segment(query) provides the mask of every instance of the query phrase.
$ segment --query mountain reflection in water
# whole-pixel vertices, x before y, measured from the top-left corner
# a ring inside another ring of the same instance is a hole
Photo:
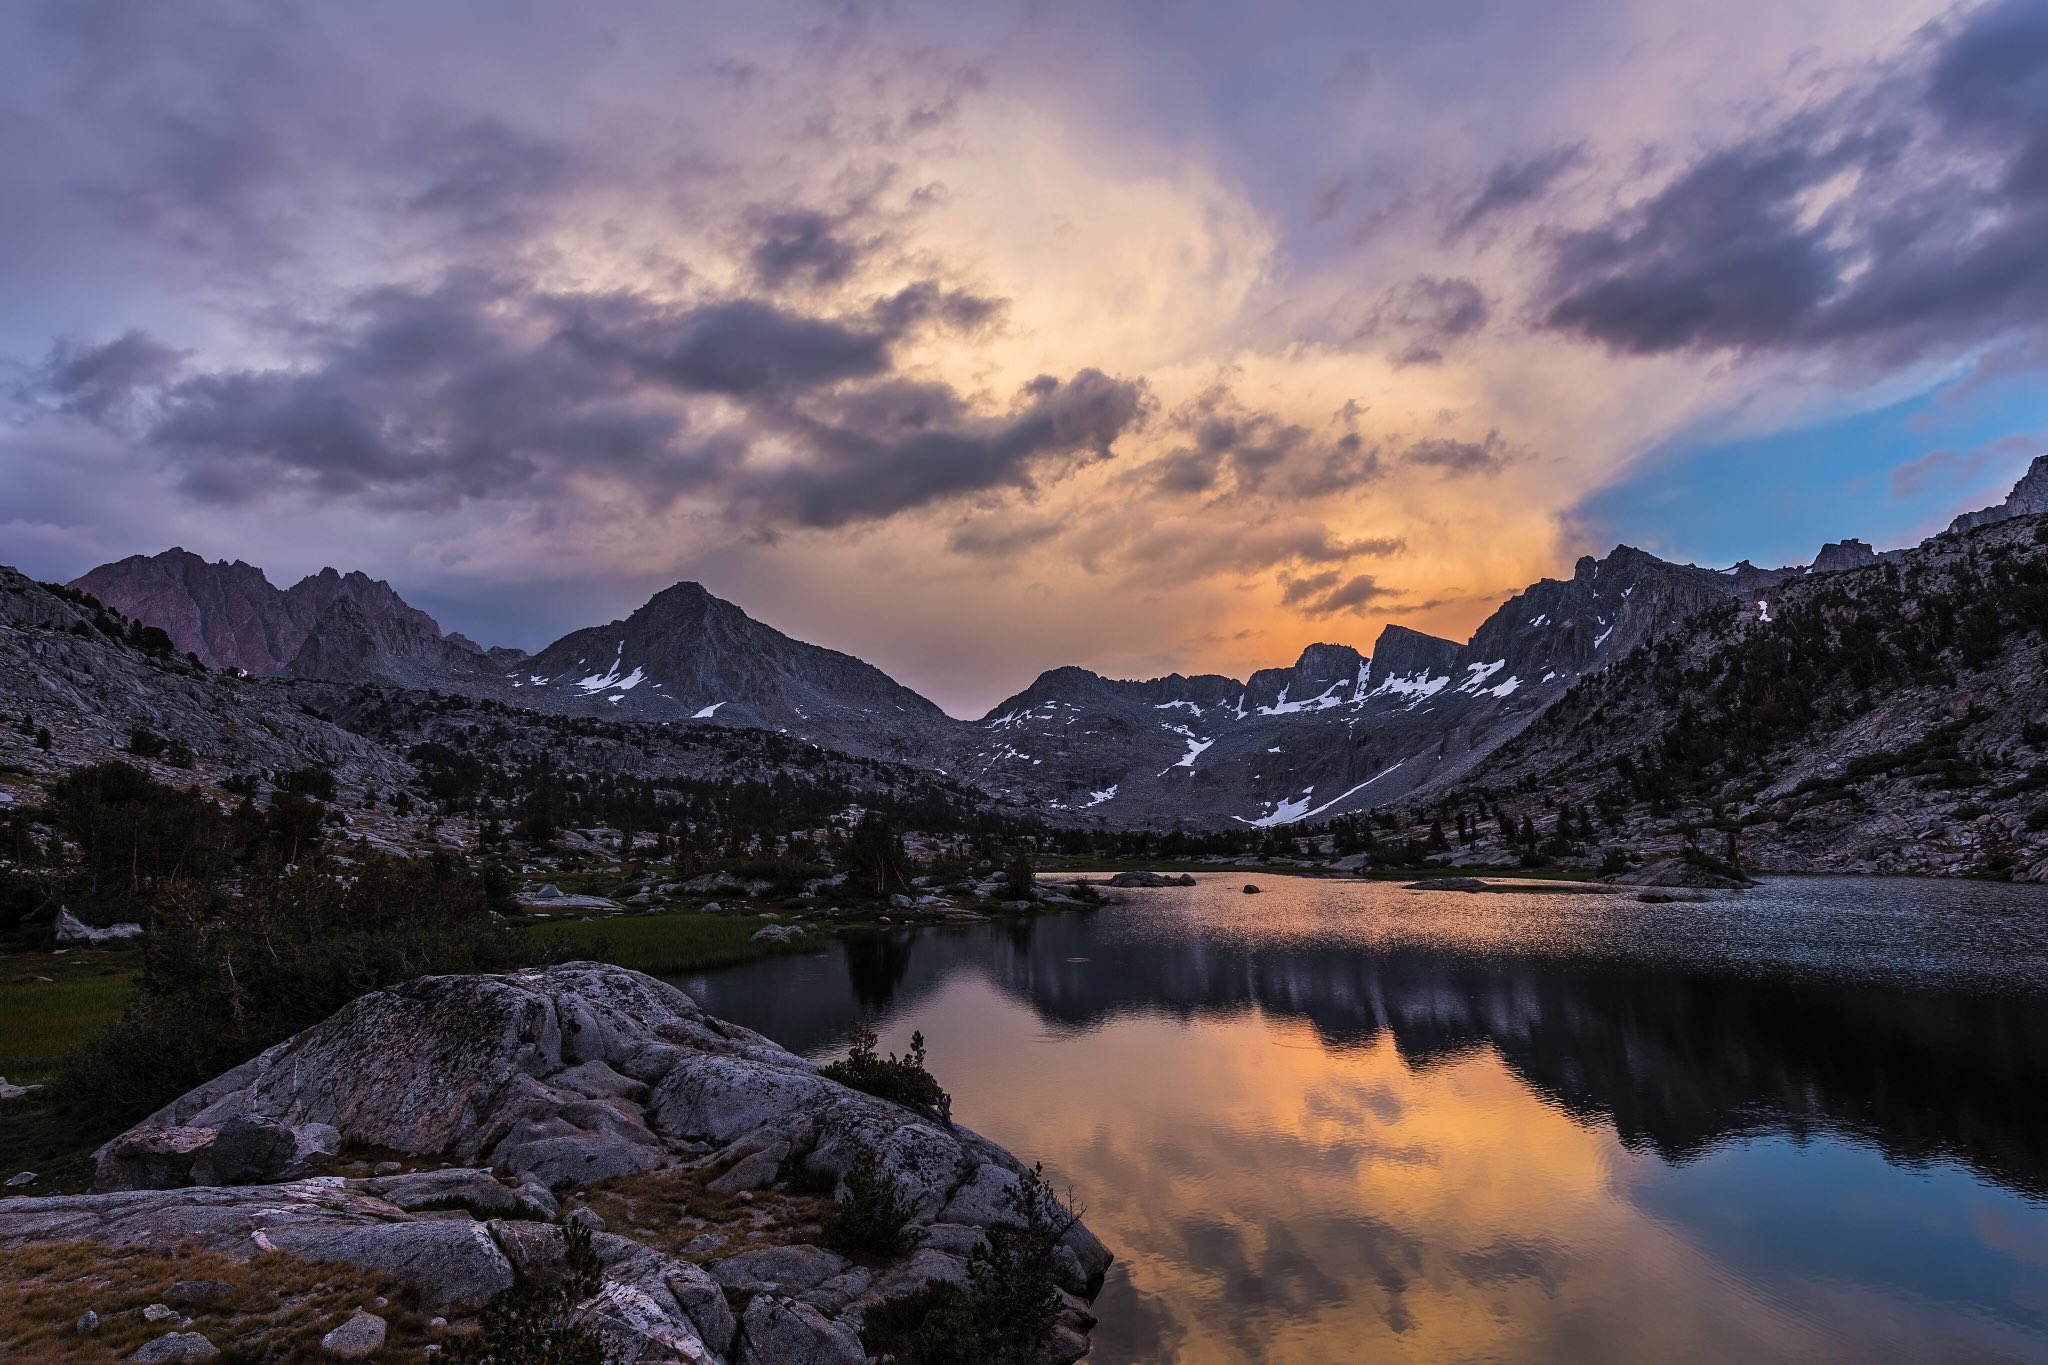
[[[1068,1182],[1120,1259],[1099,1302],[1095,1361],[2048,1359],[2048,953],[2043,889],[1840,879],[1785,880],[1705,906],[1645,906],[1625,898],[1556,894],[1462,896],[1261,876],[1265,896],[1243,897],[1240,878],[1207,877],[1194,890],[1149,892],[1102,912],[953,929],[866,933],[824,951],[682,980],[708,1008],[813,1056],[831,1052],[854,1013],[877,1017],[892,1048],[922,1029],[959,1118]]]

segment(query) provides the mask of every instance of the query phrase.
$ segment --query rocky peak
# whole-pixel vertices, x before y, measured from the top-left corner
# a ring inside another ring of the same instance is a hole
[[[1372,651],[1372,676],[1376,680],[1424,675],[1435,677],[1450,677],[1463,657],[1464,646],[1402,626],[1390,624],[1383,629]]]
[[[1365,673],[1366,659],[1356,649],[1345,645],[1318,643],[1307,646],[1292,667],[1262,669],[1251,675],[1246,688],[1249,705],[1262,708],[1307,703],[1319,698],[1348,700]]]
[[[2016,516],[2048,513],[2048,454],[2034,458],[2025,474],[2017,482],[2003,503],[1993,507],[1958,515],[1948,529],[1951,534],[2006,520]]]
[[[1850,538],[1839,542],[1830,542],[1822,546],[1810,567],[1812,573],[1836,572],[1866,567],[1878,562],[1878,556],[1870,545],[1860,539]]]
[[[445,685],[452,675],[488,670],[488,662],[479,652],[445,639],[415,611],[374,615],[357,597],[337,596],[284,669],[288,676],[342,683],[392,683],[426,689]]]
[[[280,673],[297,655],[306,638],[337,600],[353,600],[372,620],[401,620],[439,639],[440,629],[430,616],[408,605],[388,584],[355,570],[345,574],[328,567],[282,591],[272,584],[262,570],[241,560],[210,562],[180,547],[152,556],[138,555],[95,568],[71,584],[133,619],[163,628],[180,650],[194,653],[211,666],[236,669],[258,676]]]

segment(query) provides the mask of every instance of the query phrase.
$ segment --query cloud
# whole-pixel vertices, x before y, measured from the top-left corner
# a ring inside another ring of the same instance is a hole
[[[1407,464],[1440,470],[1453,476],[1488,475],[1497,473],[1516,457],[1497,432],[1491,431],[1479,442],[1440,437],[1421,438],[1409,445],[1403,457]]]
[[[2035,0],[1997,0],[1927,29],[1909,55],[1873,69],[1844,95],[1700,157],[1654,193],[1608,222],[1555,237],[1541,314],[1544,325],[1632,354],[1701,350],[1825,352],[1876,364],[1894,364],[2019,333],[2039,332],[2048,311],[2048,108],[2048,9]]]
[[[747,220],[758,238],[748,254],[757,280],[771,288],[780,288],[794,281],[822,287],[838,286],[852,276],[864,248],[844,235],[844,220],[810,209],[763,210],[758,208],[750,212]]]
[[[1577,166],[1586,158],[1584,143],[1572,141],[1522,157],[1501,161],[1487,174],[1477,189],[1453,213],[1444,233],[1447,241],[1456,241],[1489,220],[1540,200],[1560,177]]]
[[[1170,414],[1166,425],[1184,435],[1185,441],[1147,464],[1143,470],[1160,492],[1192,496],[1212,491],[1227,473],[1234,493],[1313,498],[1347,492],[1379,479],[1384,471],[1377,451],[1353,429],[1357,412],[1347,409],[1322,431],[1267,410],[1246,407],[1225,385],[1214,385]]]
[[[162,384],[174,374],[182,362],[180,353],[133,329],[106,343],[96,346],[61,340],[17,392],[18,398],[98,421],[107,420],[126,407],[135,392]]]
[[[1353,339],[1380,337],[1393,342],[1396,367],[1441,363],[1447,350],[1485,327],[1492,309],[1479,285],[1469,278],[1417,275],[1382,293]]]
[[[170,463],[187,494],[225,506],[298,491],[386,508],[581,497],[593,483],[628,491],[659,507],[683,496],[723,500],[768,528],[840,526],[881,519],[953,497],[1057,477],[1073,462],[1105,459],[1145,408],[1143,385],[1091,370],[1030,380],[1005,406],[973,402],[946,384],[897,374],[895,350],[915,336],[985,321],[997,305],[959,292],[915,284],[850,315],[810,315],[747,297],[681,305],[631,293],[553,295],[483,274],[457,274],[431,290],[381,288],[359,295],[336,321],[294,333],[305,340],[288,366],[183,370],[167,347],[135,335],[95,350],[61,349],[37,372],[44,401],[99,421],[119,405],[148,413],[140,441]]]
[[[1939,448],[1892,469],[1889,476],[1890,491],[1894,497],[1912,498],[1944,488],[1955,488],[1976,479],[1991,467],[2009,462],[2023,463],[2041,450],[2041,438],[2015,434],[1963,452]]]
[[[1400,590],[1384,587],[1370,574],[1357,574],[1347,577],[1336,571],[1327,571],[1304,577],[1285,580],[1282,593],[1282,603],[1312,616],[1323,616],[1346,612],[1359,612],[1401,595]]]

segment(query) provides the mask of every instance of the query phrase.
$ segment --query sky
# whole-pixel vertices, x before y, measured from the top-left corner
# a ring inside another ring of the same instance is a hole
[[[692,578],[789,634],[861,655],[960,715],[977,715],[1056,664],[1127,676],[1269,667],[1319,639],[1369,646],[1389,622],[1462,639],[1510,593],[1622,541],[1693,562],[1801,563],[1830,538],[1904,544],[2001,497],[2048,435],[2048,0],[1943,5],[1914,0],[1295,0],[1226,4],[381,3],[56,0],[0,8],[0,560],[47,580],[169,546],[260,564],[280,586],[326,565],[365,570],[473,639],[532,648]]]

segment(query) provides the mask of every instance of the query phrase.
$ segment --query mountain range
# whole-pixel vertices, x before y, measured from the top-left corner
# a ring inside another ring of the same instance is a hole
[[[1367,653],[1338,642],[1310,645],[1291,666],[1263,669],[1242,680],[1209,674],[1117,681],[1075,666],[1052,668],[978,720],[959,720],[859,658],[791,639],[691,582],[668,587],[624,619],[575,631],[536,653],[484,648],[448,634],[381,581],[328,569],[279,591],[253,565],[207,562],[180,549],[100,566],[70,585],[134,619],[163,627],[177,647],[214,666],[313,682],[433,690],[554,716],[767,730],[850,755],[915,765],[1062,824],[1277,828],[1440,795],[1493,777],[1510,745],[1540,719],[1579,705],[1590,684],[1705,619],[1770,623],[1774,598],[1811,596],[1817,583],[1891,571],[1953,538],[2048,512],[2048,456],[2040,457],[2001,505],[1965,515],[1928,546],[1879,552],[1855,538],[1825,544],[1809,565],[1712,569],[1669,562],[1627,545],[1578,562],[1570,579],[1543,579],[1507,600],[1463,643],[1388,625]]]

